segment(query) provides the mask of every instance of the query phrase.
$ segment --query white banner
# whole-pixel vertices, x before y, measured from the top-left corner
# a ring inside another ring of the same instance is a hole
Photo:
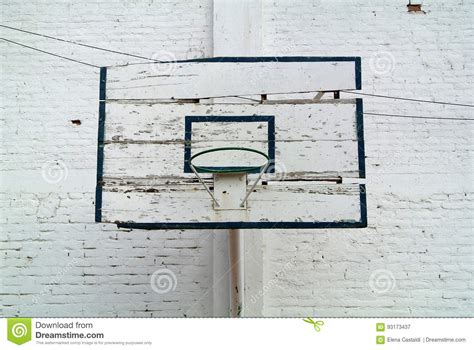
[[[236,349],[322,349],[433,349],[473,349],[473,319],[373,318],[337,318],[319,319],[315,318],[233,319],[161,319],[135,318],[122,319],[110,318],[13,318],[1,320],[0,349],[25,349],[130,349],[134,350],[147,349],[189,349],[198,348],[231,350]]]

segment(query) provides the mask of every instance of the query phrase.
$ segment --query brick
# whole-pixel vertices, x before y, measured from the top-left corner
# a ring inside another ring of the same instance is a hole
[[[98,96],[98,70],[1,42],[0,64],[3,70],[0,127],[3,131],[0,149],[2,180],[13,179],[0,189],[0,268],[2,316],[177,317],[214,315],[212,295],[213,277],[213,236],[222,232],[191,231],[127,232],[110,225],[94,223],[94,205]],[[353,230],[263,231],[263,296],[264,316],[395,316],[468,316],[474,313],[471,295],[474,288],[472,256],[472,122],[407,119],[365,115],[369,217],[369,228]],[[395,96],[472,103],[472,50],[471,4],[450,0],[422,5],[427,14],[407,14],[406,2],[370,1],[297,1],[264,2],[262,55],[362,56],[364,91]],[[13,0],[0,4],[5,24],[54,36],[146,56],[165,51],[179,59],[209,57],[213,53],[212,0],[164,1],[145,3],[84,1],[71,4],[58,1],[36,3]],[[33,37],[2,28],[0,36],[98,65],[114,65],[141,60]],[[469,118],[467,109],[364,97],[364,110],[380,113]],[[161,267],[175,272],[178,283],[176,290],[161,297],[150,289],[150,276]],[[387,294],[372,295],[369,283],[370,274],[377,269],[387,269],[393,273],[397,286]],[[48,183],[41,174],[44,166],[61,160],[67,169],[57,183]],[[388,53],[388,65],[374,70],[374,55]],[[72,119],[81,119],[81,126],[70,124]],[[229,291],[214,291],[216,297]],[[288,261],[296,263],[285,270]]]

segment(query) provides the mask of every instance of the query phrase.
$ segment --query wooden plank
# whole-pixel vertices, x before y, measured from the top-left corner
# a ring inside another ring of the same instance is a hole
[[[301,142],[276,142],[276,170],[279,176],[289,176],[294,179],[312,177],[311,175],[318,174],[322,177],[358,177],[357,143],[350,141],[305,141]],[[159,176],[173,176],[178,177],[183,176],[184,162],[184,144],[164,144],[149,143],[145,144],[105,144],[104,176],[118,177],[123,176],[136,177]],[[199,143],[193,144],[194,152],[211,148],[230,146],[228,141],[216,141],[212,143]],[[231,146],[248,147],[266,152],[267,144],[263,142],[233,142]]]
[[[234,123],[213,121],[215,122],[207,122],[193,123],[192,132],[192,142],[209,142],[211,136],[213,141],[227,141],[231,143],[235,141],[258,141],[268,143],[268,126],[266,122],[242,122]]]
[[[247,122],[244,116],[274,116],[275,130],[275,156],[277,177],[288,176],[292,179],[321,177],[357,177],[359,170],[355,104],[254,105],[231,104],[213,105],[159,103],[150,105],[111,103],[107,106],[105,146],[104,176],[150,177],[183,176],[185,141],[185,117],[215,116],[232,117],[225,120],[240,120],[235,122],[205,121],[192,123],[191,142],[191,155],[207,149],[221,147],[245,147],[268,153],[268,123],[260,121]],[[223,154],[213,154],[218,161]]]
[[[195,104],[175,104],[165,103],[143,104],[128,104],[108,102],[106,106],[106,126],[105,141],[121,141],[126,140],[141,141],[161,141],[184,140],[184,116],[236,116],[271,115],[275,117],[275,126],[276,138],[282,140],[356,140],[356,101],[350,104],[328,103],[263,105],[247,104],[215,104],[211,105]],[[261,122],[248,123],[250,128],[254,124],[254,130],[265,132],[265,123]],[[194,123],[193,128],[202,128],[201,123]],[[231,133],[224,137],[233,137]]]
[[[331,61],[310,61],[308,57],[304,61],[296,62],[283,62],[279,61],[265,62],[180,62],[140,64],[108,68],[106,99],[179,99],[208,98],[222,96],[273,94],[293,92],[318,91],[329,91],[349,89],[358,89],[355,57],[348,60],[335,59]]]
[[[286,221],[290,222],[337,221],[360,221],[360,206],[359,189],[357,185],[320,185],[313,183],[258,186],[249,200],[247,210],[235,210],[217,211],[213,210],[211,198],[199,184],[184,184],[173,186],[167,185],[155,186],[151,188],[138,188],[133,186],[105,187],[103,192],[104,204],[102,211],[103,222],[109,222],[122,221],[171,223],[176,222],[217,222],[234,221],[257,222],[277,222]]]

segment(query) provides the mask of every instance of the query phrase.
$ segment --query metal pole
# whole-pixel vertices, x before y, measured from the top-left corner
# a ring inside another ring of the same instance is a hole
[[[241,256],[240,241],[240,237],[241,233],[239,229],[230,229],[229,232],[229,247],[230,269],[231,276],[230,281],[230,308],[232,317],[240,317],[243,307],[242,303],[243,297],[243,291],[241,269],[241,264],[240,260]]]

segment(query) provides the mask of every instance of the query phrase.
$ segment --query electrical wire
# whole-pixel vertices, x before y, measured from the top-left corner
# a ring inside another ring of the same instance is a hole
[[[438,101],[434,101],[418,99],[399,97],[389,96],[385,95],[373,94],[359,92],[353,91],[341,90],[341,92],[352,94],[368,96],[382,98],[407,101],[437,104],[456,106],[469,107],[474,107],[474,105],[457,103],[446,102]]]
[[[385,116],[401,118],[422,119],[444,120],[451,120],[470,121],[474,121],[474,119],[468,118],[443,117],[435,117],[421,116],[405,115],[393,114],[379,113],[367,112],[363,112],[364,115]],[[232,96],[232,97],[244,99],[253,101],[259,103],[262,101],[255,99],[239,96]]]
[[[423,116],[405,115],[391,114],[379,113],[367,112],[363,112],[364,115],[385,116],[403,118],[425,119],[442,120],[451,120],[470,121],[474,121],[474,118],[465,118],[445,117],[427,117]]]
[[[138,58],[154,62],[163,63],[163,61],[158,60],[149,58],[142,56],[128,53],[120,51],[104,48],[92,45],[85,44],[76,42],[71,40],[63,39],[47,35],[29,31],[13,27],[0,24],[0,26],[8,29],[17,31],[29,34],[46,38],[58,41],[72,44],[85,47],[108,52],[127,56],[131,57]]]
[[[260,100],[259,100],[251,98],[240,96],[231,96],[231,97],[243,99],[248,100],[255,102],[256,102],[260,103],[262,101]]]
[[[63,39],[8,26],[0,24],[0,27],[46,38],[85,47],[108,52],[142,59],[154,62],[163,63],[165,62],[153,59],[142,56],[115,50],[108,49],[92,45],[80,43],[70,40]],[[406,101],[437,104],[454,106],[469,107],[474,107],[474,105],[439,101],[434,101],[410,98],[390,96],[386,95],[364,93],[354,91],[340,90],[345,93],[382,98]],[[4,38],[0,38],[1,40],[33,50],[74,62],[96,68],[100,68],[99,66],[60,55],[46,51],[11,40]],[[459,120],[470,121],[474,120],[470,118],[450,118],[417,116],[363,112],[367,115],[385,116],[405,118],[431,119],[440,120]],[[256,102],[261,102],[258,100],[241,96],[232,96],[223,96],[209,97],[213,98],[231,97],[249,100]],[[274,95],[281,94],[283,93],[267,93],[267,95]],[[306,93],[318,91],[303,91]]]
[[[377,97],[415,102],[433,103],[436,104],[449,105],[467,107],[474,107],[474,105],[455,103],[437,101],[433,101],[417,99],[399,97],[362,93],[351,91],[344,90],[340,90],[341,92],[346,93],[358,94],[361,95]],[[322,92],[318,90],[306,90],[304,91],[280,92],[265,92],[264,94],[268,96],[275,95],[297,94]],[[232,97],[237,98],[242,98],[255,101],[256,102],[260,102],[260,100],[242,97],[248,95],[255,95],[255,93],[251,94],[243,94],[239,96],[233,95],[204,96],[200,99],[223,98],[228,98]],[[325,91],[328,93],[334,91]]]
[[[85,65],[96,68],[100,68],[100,66],[95,65],[67,57],[53,53],[36,48],[14,41],[0,37],[0,40],[3,40],[10,43],[17,45],[46,54],[50,55],[67,60]]]

